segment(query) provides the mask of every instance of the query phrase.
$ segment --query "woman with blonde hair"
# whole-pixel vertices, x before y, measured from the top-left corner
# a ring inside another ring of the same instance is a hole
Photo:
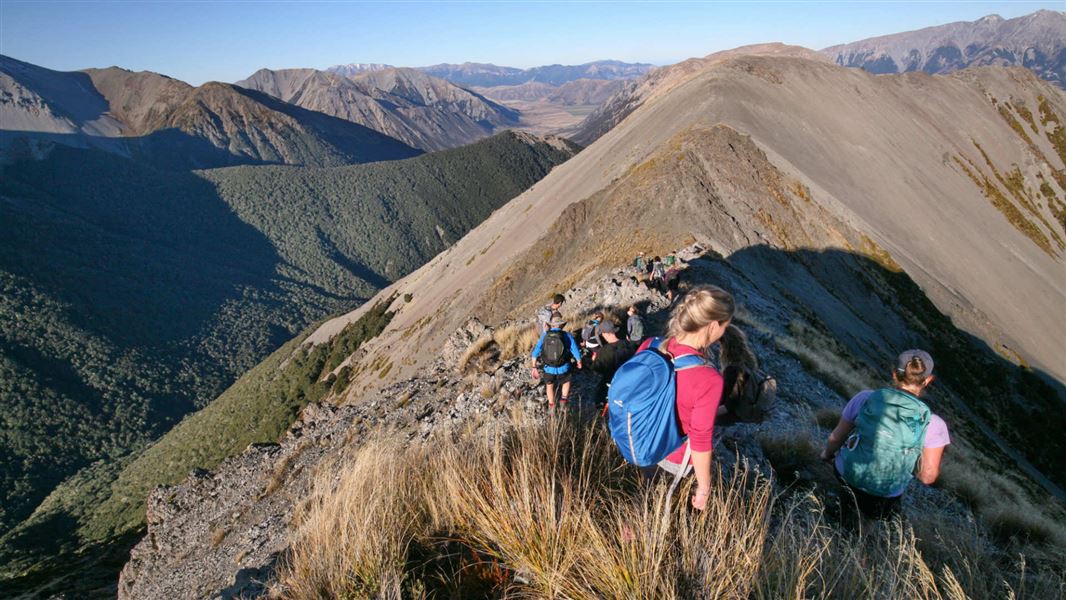
[[[656,466],[641,469],[646,476],[653,476],[659,468],[681,478],[693,469],[699,484],[690,502],[695,510],[704,510],[711,487],[711,449],[714,423],[723,388],[723,378],[713,366],[705,361],[697,367],[677,370],[676,375],[676,406],[681,428],[689,440]],[[704,356],[707,348],[719,340],[727,330],[735,312],[735,302],[731,294],[716,286],[702,285],[691,289],[677,303],[672,311],[665,340],[657,348],[674,360],[687,355]],[[639,352],[647,349],[652,342],[651,338],[640,347]]]

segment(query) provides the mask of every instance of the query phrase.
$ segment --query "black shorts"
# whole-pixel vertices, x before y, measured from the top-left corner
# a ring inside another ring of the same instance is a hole
[[[543,370],[541,372],[541,379],[546,384],[559,385],[571,382],[572,378],[572,370],[569,370],[561,374],[550,374]]]
[[[845,502],[854,501],[854,505],[868,519],[880,520],[889,519],[902,513],[902,496],[890,497],[875,496],[853,487],[838,473],[835,474],[852,498],[845,498]]]

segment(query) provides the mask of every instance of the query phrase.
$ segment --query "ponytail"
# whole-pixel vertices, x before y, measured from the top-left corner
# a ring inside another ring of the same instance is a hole
[[[730,324],[726,329],[720,341],[719,358],[721,367],[732,366],[744,367],[753,371],[758,370],[758,360],[747,341],[746,334],[737,326]]]
[[[927,371],[927,365],[920,355],[914,354],[906,363],[902,368],[895,369],[895,378],[897,383],[901,385],[919,385],[923,383],[928,376]]]

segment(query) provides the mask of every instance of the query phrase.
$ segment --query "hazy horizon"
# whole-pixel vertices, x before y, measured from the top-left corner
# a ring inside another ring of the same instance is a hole
[[[349,63],[381,63],[405,67],[471,62],[523,68],[554,64],[577,65],[603,59],[661,65],[753,43],[780,42],[818,49],[841,43],[996,14],[1008,19],[1045,9],[1062,10],[1062,2],[811,2],[780,0],[744,3],[685,1],[655,2],[476,2],[374,1],[310,2],[188,1],[184,2],[44,1],[4,0],[0,5],[0,54],[59,71],[112,66],[160,73],[197,85],[212,80],[234,82],[262,68],[322,68]]]

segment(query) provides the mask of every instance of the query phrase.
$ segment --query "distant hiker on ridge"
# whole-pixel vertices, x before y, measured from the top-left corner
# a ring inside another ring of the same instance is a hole
[[[947,424],[919,398],[934,379],[932,357],[924,350],[908,350],[899,355],[892,373],[893,387],[861,391],[848,402],[836,427],[829,436],[821,457],[824,461],[834,461],[835,472],[853,495],[857,509],[869,519],[883,519],[900,513],[901,499],[910,481],[915,477],[927,485],[932,484],[939,475],[944,449],[950,442]]]
[[[536,317],[537,319],[538,333],[547,332],[550,328],[550,323],[553,313],[557,313],[560,309],[566,298],[561,294],[555,294],[552,300],[552,302],[538,310]]]
[[[638,255],[633,262],[633,266],[638,273],[639,274],[644,274],[646,268],[645,253],[643,252],[639,252]]]
[[[665,270],[661,258],[656,255],[651,264],[650,277],[651,287],[662,294],[666,294]]]
[[[569,393],[572,376],[571,359],[575,360],[578,369],[582,368],[581,352],[573,337],[563,329],[567,323],[557,311],[552,316],[549,322],[549,329],[542,334],[532,352],[534,363],[534,377],[539,377],[544,381],[549,409],[554,409],[556,405],[556,385],[561,388],[561,404],[565,407],[569,400]],[[540,372],[536,371],[538,358],[540,363]]]

